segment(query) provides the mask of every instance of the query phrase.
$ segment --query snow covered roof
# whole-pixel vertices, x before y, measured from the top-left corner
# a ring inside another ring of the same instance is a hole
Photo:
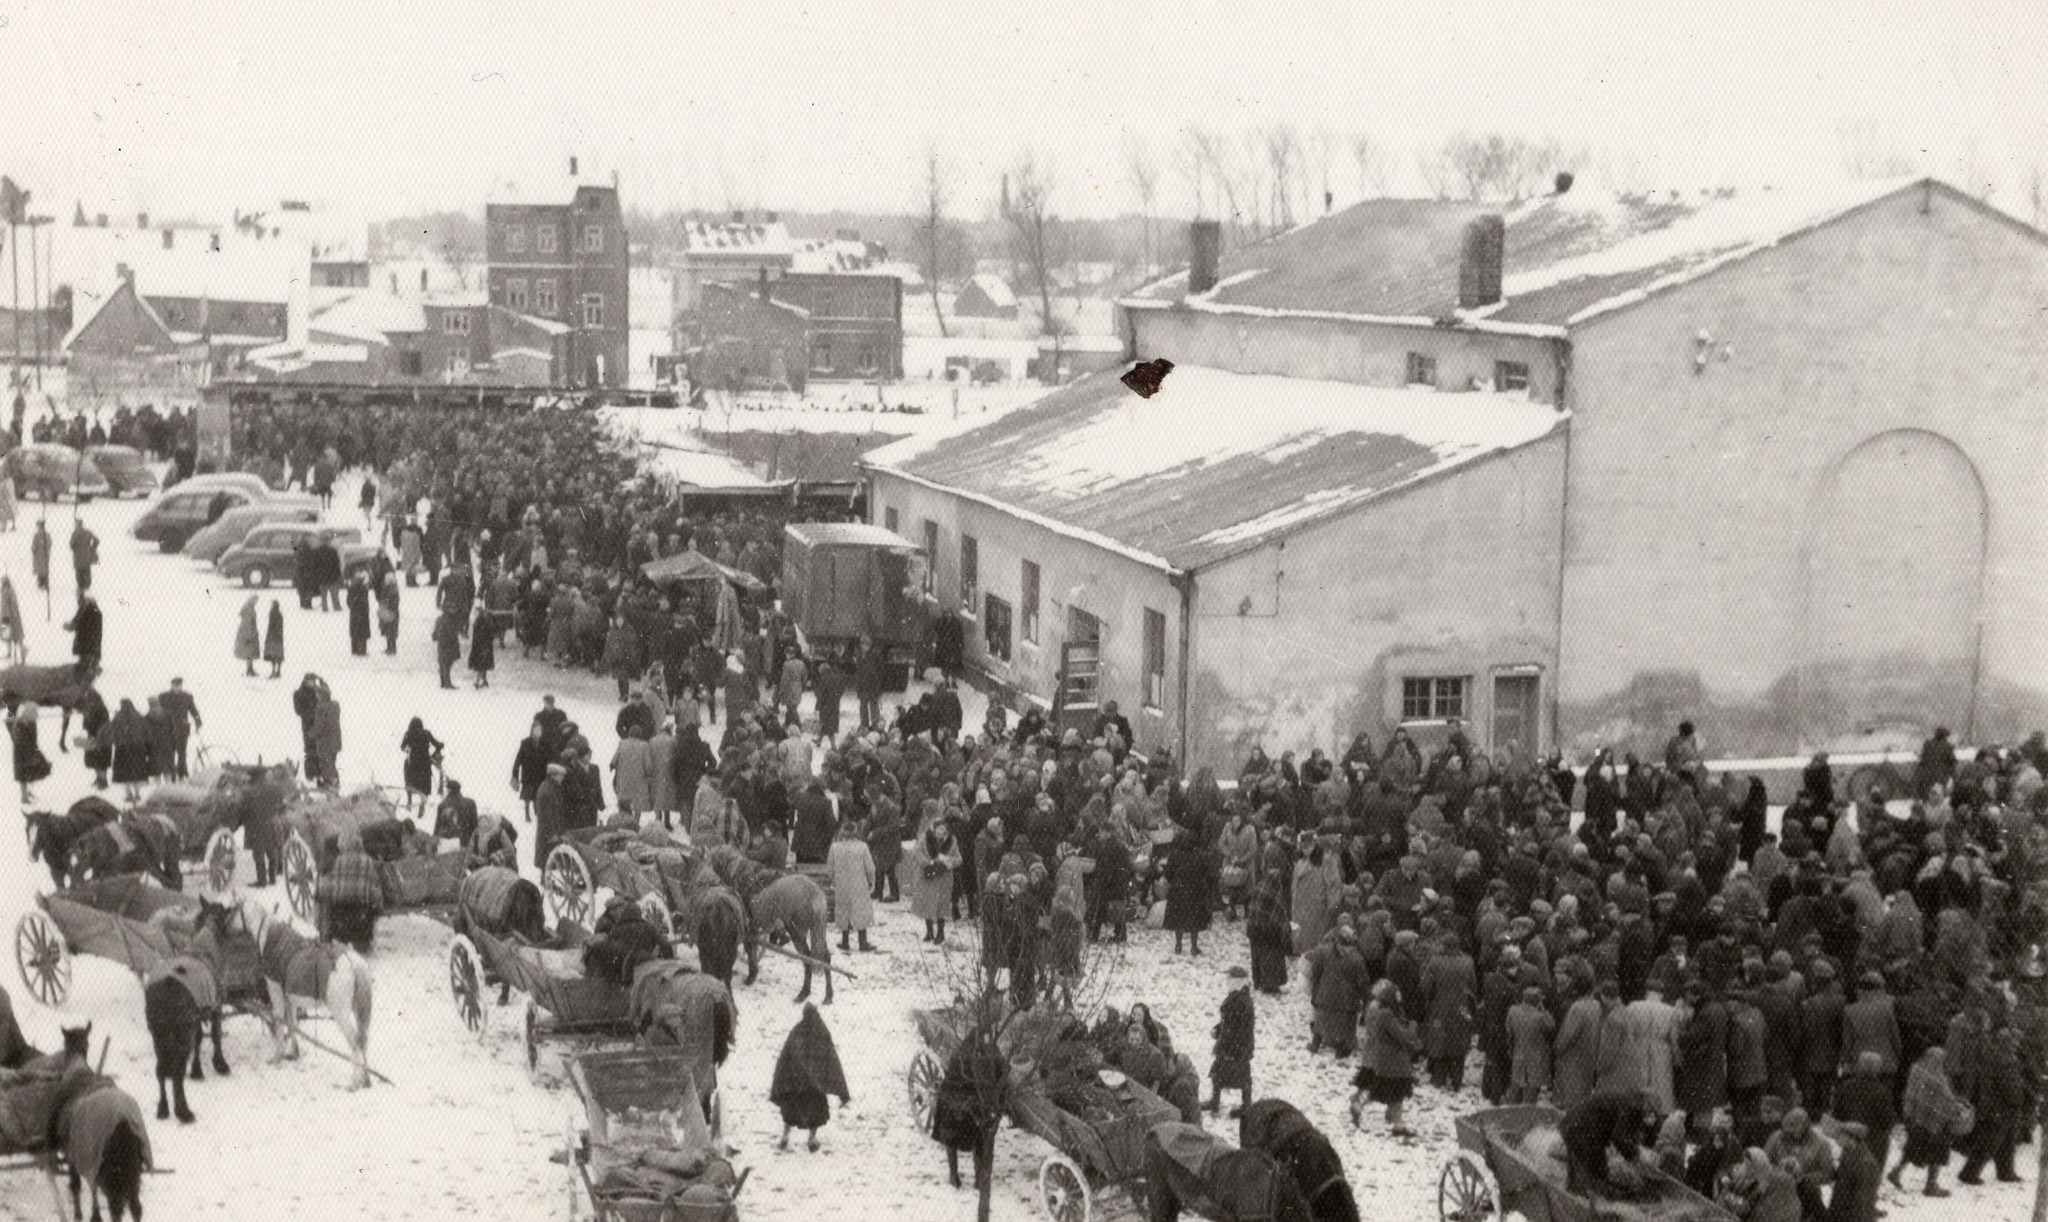
[[[876,265],[876,258],[866,242],[843,239],[808,239],[798,243],[792,261],[790,271],[800,273],[839,273],[868,271]]]
[[[572,203],[579,189],[616,190],[611,182],[587,176],[569,176],[565,174],[542,174],[534,177],[501,181],[493,186],[487,198],[487,204],[511,206],[566,206]]]
[[[523,323],[551,336],[567,335],[572,329],[569,325],[560,321],[507,310],[505,312]]]
[[[428,329],[420,299],[402,297],[379,291],[361,291],[316,313],[311,317],[310,327],[326,332],[374,337],[380,342],[384,335],[418,333]]]
[[[908,437],[868,453],[865,465],[958,492],[1153,565],[1185,571],[1199,568],[1458,465],[1530,443],[1563,427],[1567,415],[1518,393],[1446,393],[1176,367],[1149,400],[1121,385],[1123,367],[1082,377],[1031,405],[990,422]]]
[[[1467,312],[1456,304],[1462,236],[1466,224],[1501,207],[1458,201],[1372,200],[1231,253],[1222,260],[1218,285],[1204,294],[1187,295],[1185,269],[1135,291],[1124,303],[1139,309],[1174,304],[1215,312],[1353,318],[1427,325],[1452,318],[1480,328],[1554,333],[1777,243],[1902,190],[1909,180],[1880,180],[1743,191],[1612,193],[1578,189],[1506,208],[1502,301]]]
[[[687,257],[768,257],[789,258],[795,256],[796,246],[785,225],[779,222],[693,221],[681,224],[682,243]]]
[[[1013,307],[1017,304],[1017,300],[1009,285],[1000,277],[990,273],[985,273],[972,276],[970,283],[980,291],[995,308]]]
[[[458,309],[480,309],[488,305],[488,294],[484,289],[471,290],[452,290],[430,291],[421,297],[420,303],[427,307]]]

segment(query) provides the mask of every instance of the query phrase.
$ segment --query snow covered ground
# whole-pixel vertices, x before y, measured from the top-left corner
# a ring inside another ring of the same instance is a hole
[[[568,1169],[552,1162],[581,1111],[563,1076],[562,1046],[551,1045],[536,1078],[525,1070],[514,1006],[495,1011],[481,1042],[460,1027],[446,986],[447,929],[421,916],[399,915],[383,923],[373,961],[378,989],[370,1060],[398,1084],[355,1095],[341,1090],[345,1066],[309,1049],[304,1061],[271,1066],[267,1038],[252,1019],[230,1021],[226,1046],[235,1074],[192,1087],[196,1126],[153,1125],[158,1162],[176,1172],[147,1182],[148,1214],[156,1219],[329,1217],[342,1209],[361,1219],[564,1218],[573,1199]],[[230,651],[243,590],[127,536],[138,504],[92,503],[81,514],[103,542],[96,589],[107,614],[105,694],[138,700],[182,675],[205,717],[204,742],[249,761],[298,755],[289,691],[308,669],[330,681],[344,710],[343,774],[348,785],[398,781],[398,736],[413,714],[448,743],[448,769],[485,807],[518,816],[508,776],[514,747],[542,693],[552,693],[608,752],[613,708],[609,681],[505,656],[488,692],[437,690],[427,637],[432,591],[405,591],[399,657],[349,657],[343,613],[301,612],[289,590],[270,591],[286,608],[286,678],[244,679]],[[758,985],[739,990],[741,1037],[722,1077],[729,1139],[752,1174],[740,1201],[748,1222],[862,1218],[969,1219],[973,1194],[946,1185],[943,1154],[910,1120],[904,1074],[918,1046],[911,1009],[944,1003],[946,973],[903,905],[883,905],[876,954],[844,957],[855,973],[824,1013],[837,1038],[855,1098],[824,1132],[821,1154],[774,1152],[779,1120],[765,1096],[775,1055],[796,1016],[797,965],[770,956]],[[1306,1007],[1298,982],[1281,999],[1258,998],[1257,1088],[1299,1104],[1341,1149],[1365,1216],[1385,1222],[1433,1220],[1438,1170],[1455,1144],[1451,1120],[1479,1102],[1423,1089],[1411,1118],[1421,1137],[1410,1144],[1348,1129],[1348,1068],[1305,1053]],[[1108,991],[1110,1004],[1147,1001],[1206,1075],[1217,1005],[1247,960],[1240,926],[1220,925],[1200,959],[1174,958],[1164,934],[1137,930]],[[52,1048],[61,1024],[93,1020],[95,1040],[111,1037],[109,1067],[137,1097],[153,1093],[140,992],[135,979],[109,961],[79,961],[72,996],[60,1012],[38,1006],[5,967],[6,985],[31,1041]],[[28,542],[38,507],[26,505],[20,527],[0,537],[0,567],[22,592],[33,661],[63,660],[72,581],[62,561],[72,508],[50,510],[59,556],[55,611],[47,620],[29,574]],[[1972,1216],[1973,1222],[2014,1222],[2026,1216],[2032,1184],[1964,1189],[1943,1205],[1885,1190],[1893,1222]],[[1046,1146],[1009,1129],[998,1140],[996,1219],[1036,1218],[1035,1177]],[[21,841],[0,835],[0,936],[6,936],[49,879],[24,861]],[[58,769],[38,790],[40,807],[60,809],[89,790],[77,753],[56,754],[54,716],[42,735]],[[0,1175],[0,1218],[46,1219],[50,1200],[38,1176]]]

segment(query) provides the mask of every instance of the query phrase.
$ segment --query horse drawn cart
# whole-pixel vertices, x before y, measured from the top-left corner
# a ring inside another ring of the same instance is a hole
[[[1446,1162],[1439,1179],[1438,1206],[1441,1222],[1502,1222],[1515,1215],[1532,1222],[1735,1222],[1733,1214],[1674,1179],[1652,1168],[1642,1168],[1642,1187],[1625,1199],[1586,1196],[1569,1191],[1564,1149],[1558,1127],[1563,1114],[1548,1106],[1523,1105],[1486,1109],[1455,1120],[1460,1149]]]
[[[86,955],[113,960],[144,978],[171,959],[194,955],[193,928],[200,901],[139,876],[121,876],[92,880],[72,888],[36,897],[37,907],[25,913],[16,924],[15,946],[18,969],[29,992],[46,1006],[61,1007],[71,990],[73,956]],[[224,1010],[232,999],[261,997],[263,990],[260,967],[253,954],[230,956],[218,985]],[[239,1008],[227,1012],[257,1012]]]
[[[397,808],[376,789],[345,796],[312,794],[290,803],[282,819],[282,876],[291,911],[302,920],[317,924],[325,846],[364,847],[375,860],[385,914],[410,911],[444,919],[455,902],[467,866],[465,853],[405,852],[403,845],[367,844],[365,832],[376,838],[380,828],[390,828],[399,842],[419,839],[397,815]]]
[[[542,882],[549,918],[557,922],[567,920],[588,928],[602,910],[598,903],[600,890],[637,904],[663,934],[675,934],[673,914],[684,907],[693,868],[685,847],[649,843],[639,832],[594,826],[570,831],[548,852]]]
[[[473,923],[455,938],[449,950],[450,985],[462,1023],[481,1038],[487,1026],[488,1002],[485,995],[490,988],[508,986],[526,995],[523,1019],[524,1042],[529,1069],[537,1068],[541,1041],[562,1036],[630,1039],[635,1034],[630,1011],[630,991],[616,982],[584,974],[581,947],[550,949],[529,945],[511,936],[499,937]]]
[[[237,865],[236,832],[244,827],[249,813],[244,803],[249,785],[268,780],[291,789],[295,770],[289,763],[269,766],[226,763],[203,768],[189,779],[156,786],[147,793],[135,812],[140,815],[162,815],[178,828],[181,856],[187,862],[203,863],[208,887],[216,894],[224,894],[234,882]]]
[[[1116,1071],[1107,1071],[1088,1089],[1086,1102],[1052,1098],[1031,1059],[1049,1035],[1048,1024],[1065,1025],[1071,1016],[1026,1010],[1003,1024],[996,1043],[1011,1064],[1008,1118],[1014,1126],[1041,1138],[1054,1149],[1041,1163],[1038,1180],[1040,1203],[1053,1222],[1090,1222],[1092,1218],[1140,1217],[1145,1209],[1146,1136],[1154,1126],[1181,1118],[1178,1110],[1155,1093]],[[913,1058],[907,1078],[911,1108],[923,1132],[931,1132],[945,1067],[967,1034],[970,1015],[956,1007],[913,1012],[923,1046]]]
[[[738,1222],[736,1201],[747,1175],[734,1175],[715,1127],[707,1127],[704,1107],[690,1069],[690,1056],[668,1048],[590,1052],[571,1059],[570,1078],[587,1110],[588,1130],[572,1139],[569,1157],[598,1222]]]

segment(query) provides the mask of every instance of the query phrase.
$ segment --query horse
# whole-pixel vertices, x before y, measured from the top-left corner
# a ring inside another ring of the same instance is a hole
[[[1177,1222],[1183,1209],[1216,1222],[1314,1222],[1308,1202],[1289,1171],[1264,1150],[1238,1149],[1197,1126],[1172,1120],[1153,1127],[1144,1139],[1149,1222]]]
[[[72,883],[113,875],[147,873],[172,890],[182,889],[182,835],[175,821],[162,814],[129,814],[116,821],[104,823],[81,834],[73,844],[69,857],[68,875]]]
[[[372,1083],[367,1061],[367,1043],[373,1008],[373,979],[367,959],[344,943],[321,943],[302,935],[260,903],[246,899],[237,905],[215,905],[201,898],[202,916],[218,937],[225,938],[240,930],[253,938],[260,959],[269,1002],[266,1018],[274,1041],[273,1063],[300,1056],[298,999],[322,1001],[344,1037],[352,1067],[348,1090],[365,1089]]]
[[[25,818],[30,860],[42,860],[49,871],[55,886],[61,889],[66,885],[72,850],[83,835],[120,817],[119,810],[103,798],[88,796],[73,804],[63,815],[41,811],[26,813]]]
[[[207,1018],[213,1023],[216,1072],[225,1077],[229,1068],[222,1053],[220,1000],[216,974],[211,966],[191,956],[180,956],[163,962],[150,972],[144,988],[145,1019],[155,1054],[155,1074],[159,1088],[158,1120],[170,1119],[174,1110],[166,1096],[166,1085],[170,1086],[177,1120],[188,1125],[197,1119],[188,1106],[184,1087],[188,1074],[195,1081],[203,1081],[202,1053]]]
[[[694,938],[702,970],[730,989],[740,947],[746,936],[746,911],[738,895],[727,886],[713,884],[691,894],[695,915]]]
[[[821,887],[810,877],[800,874],[785,874],[759,890],[752,898],[747,943],[748,974],[744,983],[751,984],[757,979],[762,939],[780,934],[786,935],[797,953],[807,956],[804,968],[804,983],[793,1000],[800,1003],[808,999],[813,979],[813,960],[822,965],[825,981],[824,1005],[833,1003],[833,985],[827,899]]]
[[[1292,1104],[1278,1098],[1258,1100],[1245,1109],[1240,1118],[1240,1146],[1266,1151],[1290,1173],[1308,1201],[1315,1222],[1359,1222],[1358,1210],[1339,1157],[1327,1138]]]
[[[97,666],[84,668],[83,674],[76,663],[42,666],[17,665],[0,668],[0,691],[10,692],[41,707],[57,706],[61,711],[60,731],[58,742],[60,751],[68,751],[69,726],[73,713],[82,713],[98,672]]]

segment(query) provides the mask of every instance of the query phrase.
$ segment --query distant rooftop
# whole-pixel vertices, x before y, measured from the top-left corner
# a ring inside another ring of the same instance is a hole
[[[733,257],[740,256],[793,257],[798,249],[786,226],[780,222],[718,221],[691,220],[680,225],[683,249],[690,256]]]
[[[1121,367],[1082,378],[992,422],[906,438],[869,452],[866,464],[1007,506],[1059,530],[1155,565],[1186,571],[1210,564],[1455,466],[1530,443],[1564,427],[1567,415],[1518,393],[1447,393],[1177,367],[1149,400],[1123,387]]]

